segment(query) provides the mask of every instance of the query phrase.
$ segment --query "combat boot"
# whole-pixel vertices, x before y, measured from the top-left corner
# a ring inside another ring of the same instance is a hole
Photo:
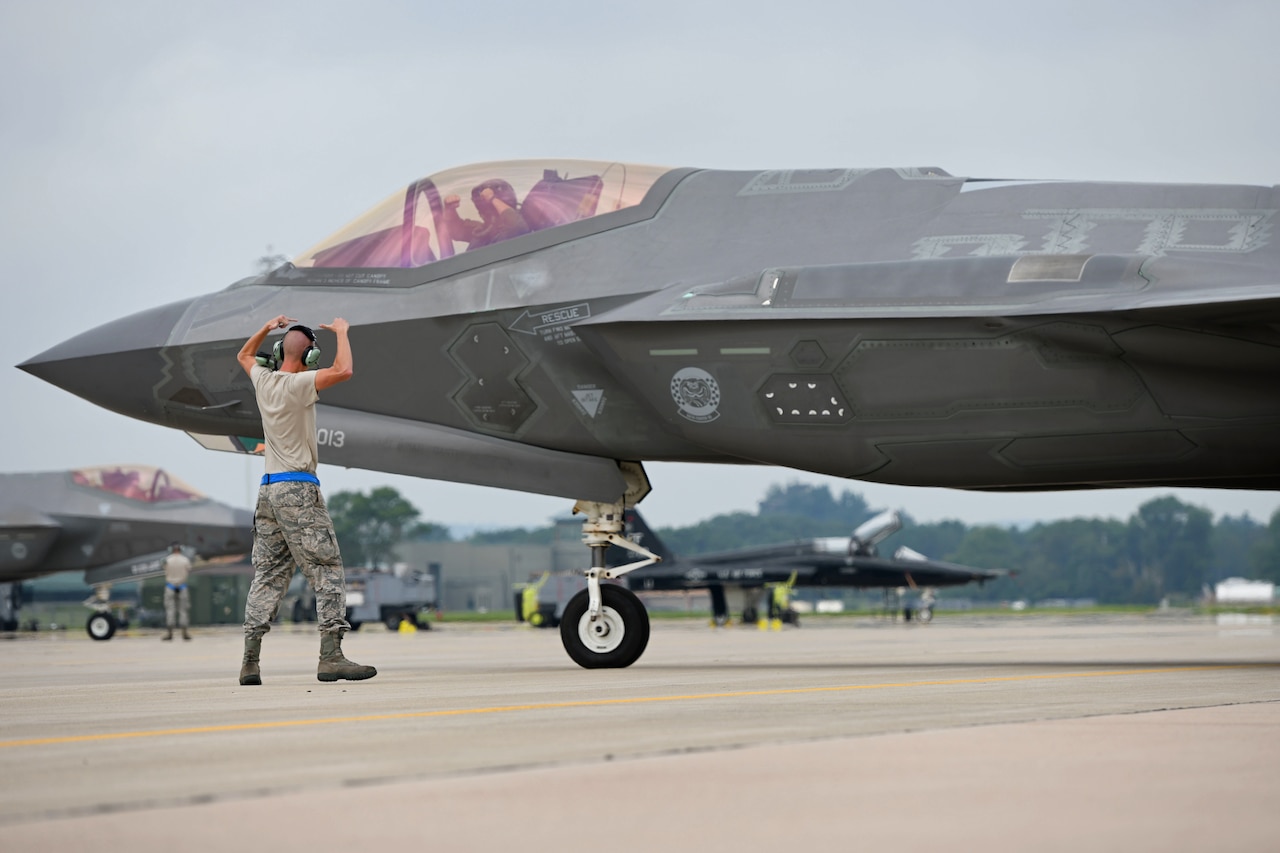
[[[182,629],[182,636],[183,640],[188,641],[192,639],[190,634],[188,628],[184,627]]]
[[[172,627],[168,627],[165,634],[162,638],[163,641],[171,641],[173,638],[173,631]]]
[[[242,666],[238,682],[242,685],[261,685],[259,662],[262,640],[261,636],[252,637],[246,636]]]
[[[374,667],[356,664],[346,659],[341,648],[342,632],[321,633],[321,650],[317,673],[318,680],[324,682],[333,682],[341,679],[352,680],[362,680],[374,677],[378,673]]]

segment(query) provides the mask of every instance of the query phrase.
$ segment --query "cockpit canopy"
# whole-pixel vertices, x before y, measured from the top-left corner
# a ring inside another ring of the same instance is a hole
[[[71,472],[72,482],[76,485],[113,493],[129,499],[150,503],[193,502],[204,500],[205,496],[177,478],[158,468],[142,465],[85,467]]]
[[[475,164],[443,171],[412,183],[292,261],[296,268],[356,267],[373,268],[412,268],[531,233],[621,210],[639,204],[656,181],[671,169],[663,167],[581,160],[520,160]]]

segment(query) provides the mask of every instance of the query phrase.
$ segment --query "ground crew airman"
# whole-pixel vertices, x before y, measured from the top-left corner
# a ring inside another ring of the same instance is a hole
[[[283,599],[296,567],[300,567],[316,594],[321,647],[317,675],[318,681],[359,680],[375,677],[377,669],[348,661],[340,645],[347,630],[345,578],[336,536],[315,475],[318,457],[315,406],[319,392],[352,377],[353,361],[348,336],[349,323],[340,318],[321,328],[335,332],[338,347],[332,366],[314,371],[321,356],[312,330],[281,314],[254,333],[243,346],[237,359],[253,383],[265,433],[265,473],[258,493],[252,554],[255,575],[247,598],[244,628],[245,646],[240,675],[241,685],[261,685],[260,656],[262,640]],[[269,355],[258,352],[268,332],[290,327]]]
[[[191,562],[182,551],[180,543],[174,542],[171,547],[171,553],[164,558],[163,565],[165,578],[164,603],[166,618],[166,632],[162,639],[166,641],[172,641],[175,625],[181,628],[183,640],[190,640],[191,636],[188,629],[189,623],[190,597],[187,583],[191,567]]]

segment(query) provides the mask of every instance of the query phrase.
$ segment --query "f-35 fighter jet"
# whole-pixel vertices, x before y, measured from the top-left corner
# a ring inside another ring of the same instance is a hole
[[[350,321],[358,378],[326,392],[317,413],[322,462],[571,497],[585,515],[584,539],[593,552],[580,642],[620,667],[639,655],[612,656],[629,621],[646,618],[637,601],[601,595],[602,551],[621,536],[624,512],[648,492],[644,460],[764,464],[895,484],[1002,490],[1172,485],[1274,490],[1280,480],[1280,252],[1274,232],[1280,189],[1260,186],[1093,183],[963,178],[935,168],[726,171],[551,160],[483,163],[420,178],[280,268],[205,296],[172,303],[87,331],[23,363],[23,369],[114,411],[201,435],[206,444],[244,450],[262,433],[251,387],[235,361],[239,346],[264,319],[283,312],[313,325],[339,315]]]
[[[95,586],[95,594],[86,603],[92,611],[87,624],[88,635],[97,640],[111,639],[119,624],[109,605],[109,584],[161,574],[163,559],[176,541],[192,556],[205,559],[248,553],[252,544],[252,513],[213,501],[161,469],[134,464],[50,472],[0,474],[0,596],[6,598],[0,610],[4,630],[13,630],[17,625],[16,586],[20,581],[64,571],[84,571],[85,583]]]

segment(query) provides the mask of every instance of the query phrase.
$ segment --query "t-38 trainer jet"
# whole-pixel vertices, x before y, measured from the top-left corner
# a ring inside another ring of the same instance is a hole
[[[235,361],[240,345],[265,317],[286,313],[315,325],[336,315],[349,319],[361,376],[326,393],[317,413],[322,462],[576,498],[592,556],[583,615],[567,641],[595,666],[627,666],[643,653],[647,615],[632,593],[598,579],[652,563],[653,554],[618,569],[606,569],[602,551],[622,537],[623,513],[648,492],[645,460],[768,464],[885,483],[999,490],[1168,485],[1269,489],[1280,486],[1280,253],[1274,229],[1280,189],[1260,186],[1093,183],[964,178],[933,168],[725,171],[550,160],[487,163],[448,170],[419,179],[271,273],[109,323],[64,341],[20,367],[111,410],[201,435],[204,443],[242,450],[262,433],[251,387]]]
[[[83,571],[85,582],[95,588],[86,604],[91,610],[86,629],[94,640],[109,640],[120,625],[109,604],[111,582],[142,579],[162,573],[162,561],[176,541],[192,556],[205,559],[249,553],[252,543],[252,513],[213,501],[163,470],[142,465],[114,465],[53,472],[0,474],[0,600],[0,620],[7,631],[17,627],[17,582],[63,571]]]

